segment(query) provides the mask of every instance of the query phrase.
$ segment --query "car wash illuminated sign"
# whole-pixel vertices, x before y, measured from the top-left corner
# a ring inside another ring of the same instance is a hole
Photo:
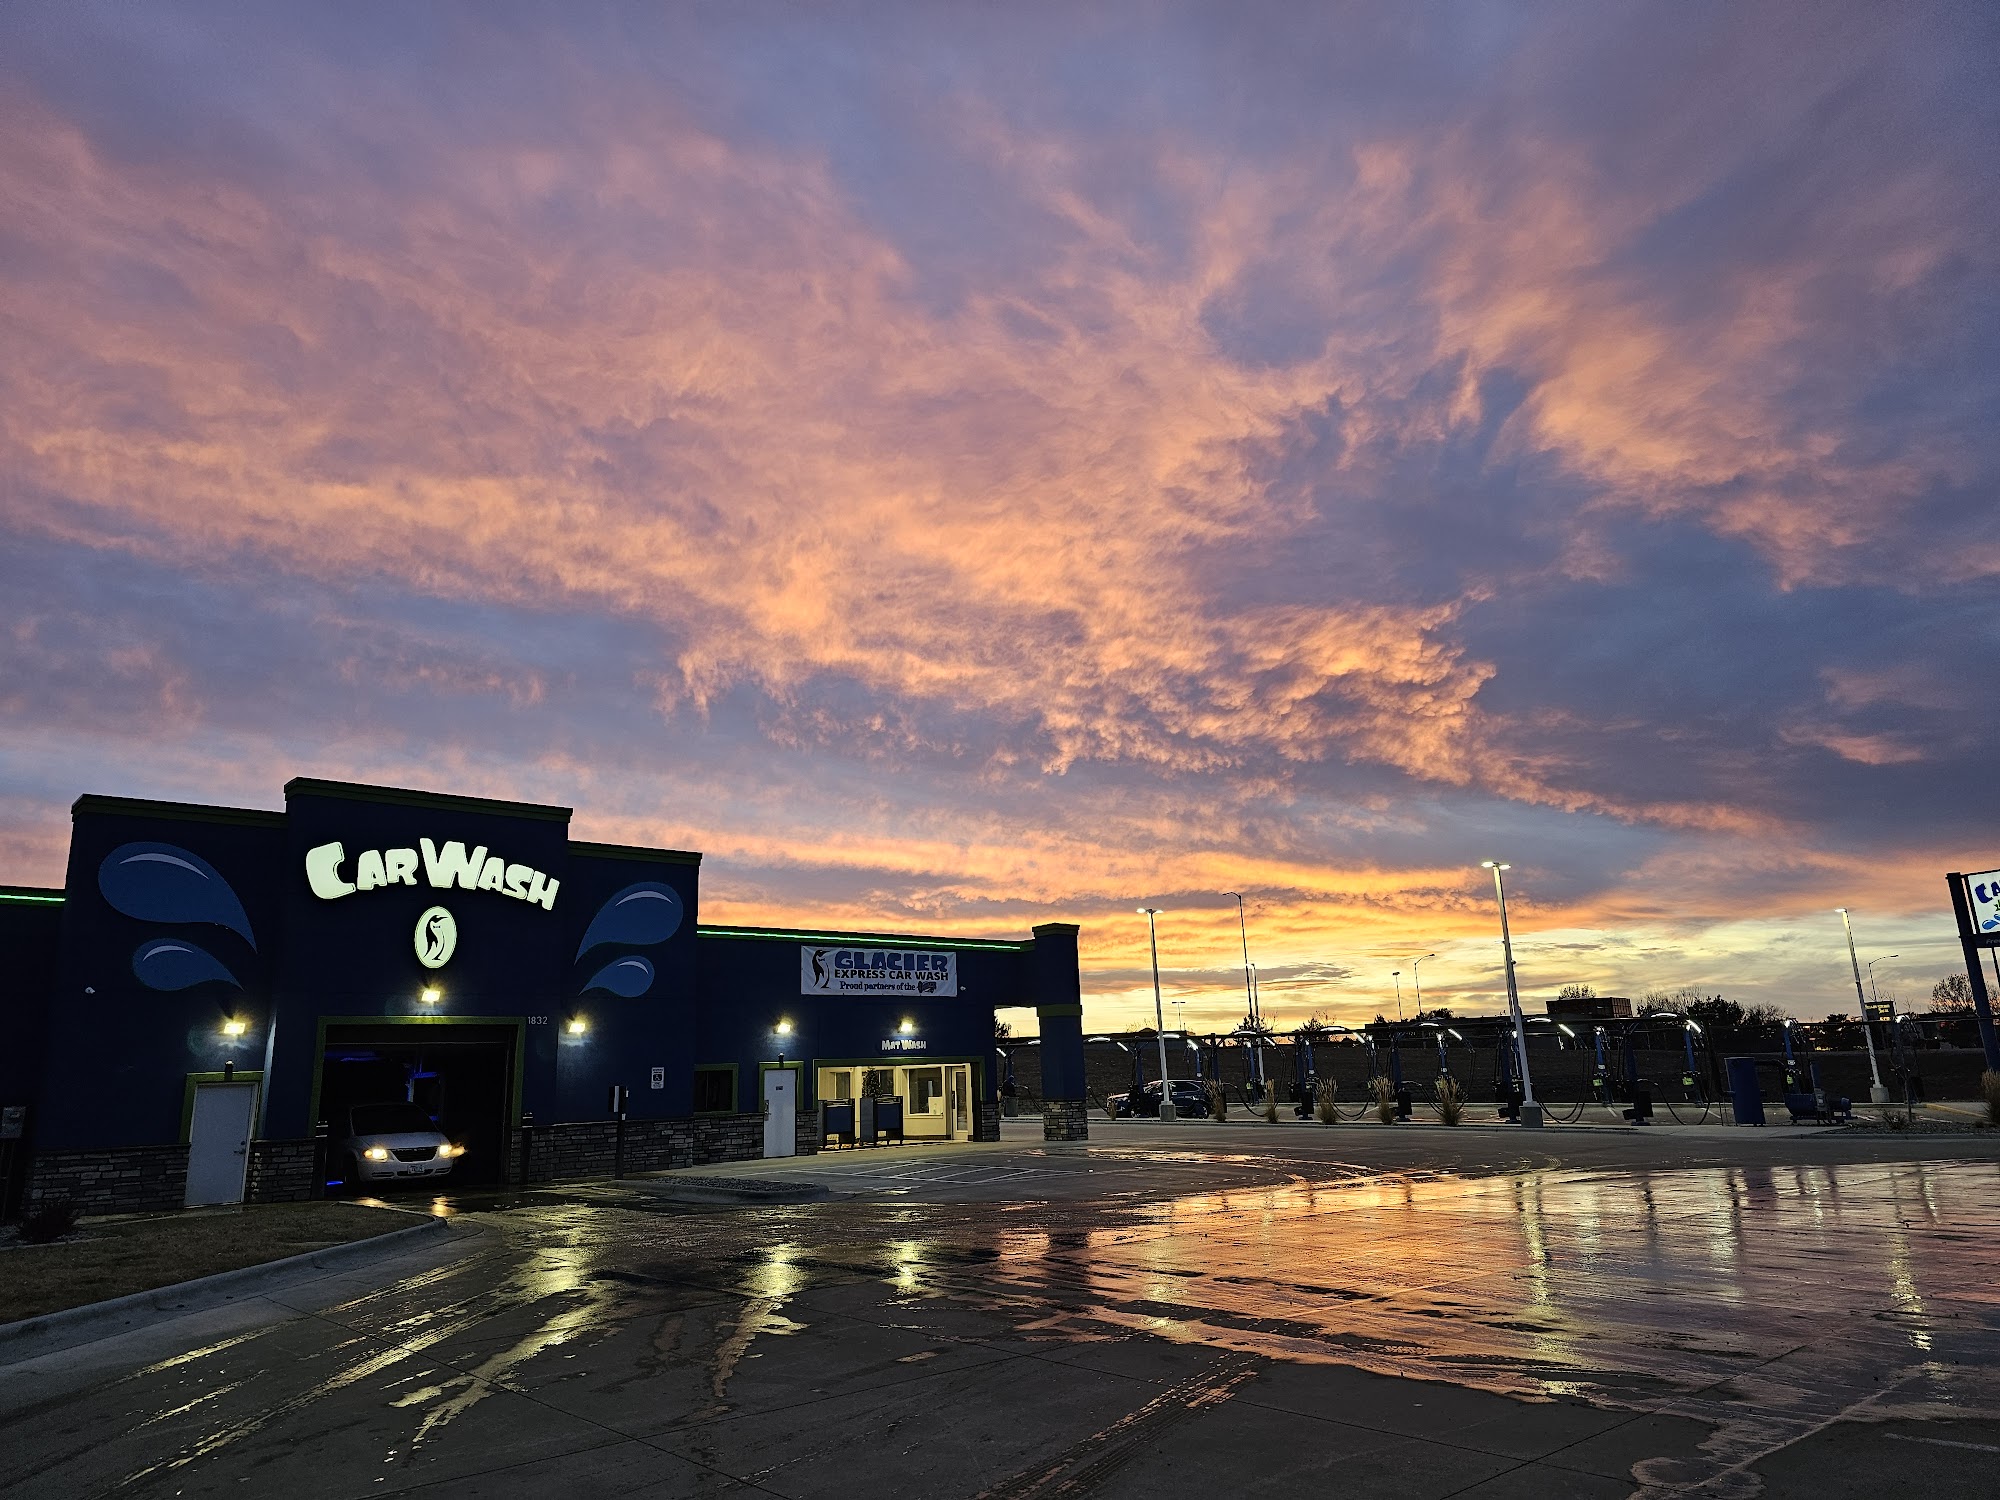
[[[419,849],[399,848],[363,851],[354,857],[349,875],[343,844],[334,841],[307,850],[304,863],[307,880],[314,894],[322,900],[336,900],[360,892],[396,886],[417,887],[420,868],[428,886],[435,889],[488,890],[552,911],[560,882],[527,864],[507,862],[481,845],[468,850],[464,842],[453,840],[440,845],[423,837]]]
[[[802,995],[846,995],[957,996],[956,953],[919,950],[808,945],[800,947]]]

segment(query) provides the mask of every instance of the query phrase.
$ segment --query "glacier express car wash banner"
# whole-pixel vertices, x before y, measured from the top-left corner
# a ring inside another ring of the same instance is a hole
[[[924,950],[806,945],[800,948],[802,995],[854,995],[957,996],[957,953]]]

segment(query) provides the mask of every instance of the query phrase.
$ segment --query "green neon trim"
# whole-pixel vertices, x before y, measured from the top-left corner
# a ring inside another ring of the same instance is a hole
[[[47,904],[56,905],[63,904],[66,898],[60,894],[31,894],[24,891],[12,890],[0,890],[0,902],[12,902],[26,904]]]
[[[903,947],[921,947],[1025,952],[1033,949],[1032,941],[964,939],[904,934],[891,934],[697,925],[697,935],[703,937],[802,942],[873,943]]]

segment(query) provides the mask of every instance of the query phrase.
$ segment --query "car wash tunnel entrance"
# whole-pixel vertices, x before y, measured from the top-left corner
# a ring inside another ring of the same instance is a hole
[[[413,1180],[413,1186],[435,1188],[503,1182],[510,1126],[519,1114],[521,1038],[517,1024],[424,1018],[400,1021],[376,1019],[324,1024],[315,1118],[327,1124],[326,1184],[334,1191],[354,1191],[358,1185],[344,1144],[352,1135],[355,1111],[383,1105],[411,1105],[465,1152],[454,1160],[449,1173]]]

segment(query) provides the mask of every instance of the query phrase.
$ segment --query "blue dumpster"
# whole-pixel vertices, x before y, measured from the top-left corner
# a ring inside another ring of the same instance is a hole
[[[1738,1125],[1764,1125],[1765,1117],[1761,1096],[1757,1060],[1753,1058],[1727,1058],[1726,1069],[1734,1120]]]

